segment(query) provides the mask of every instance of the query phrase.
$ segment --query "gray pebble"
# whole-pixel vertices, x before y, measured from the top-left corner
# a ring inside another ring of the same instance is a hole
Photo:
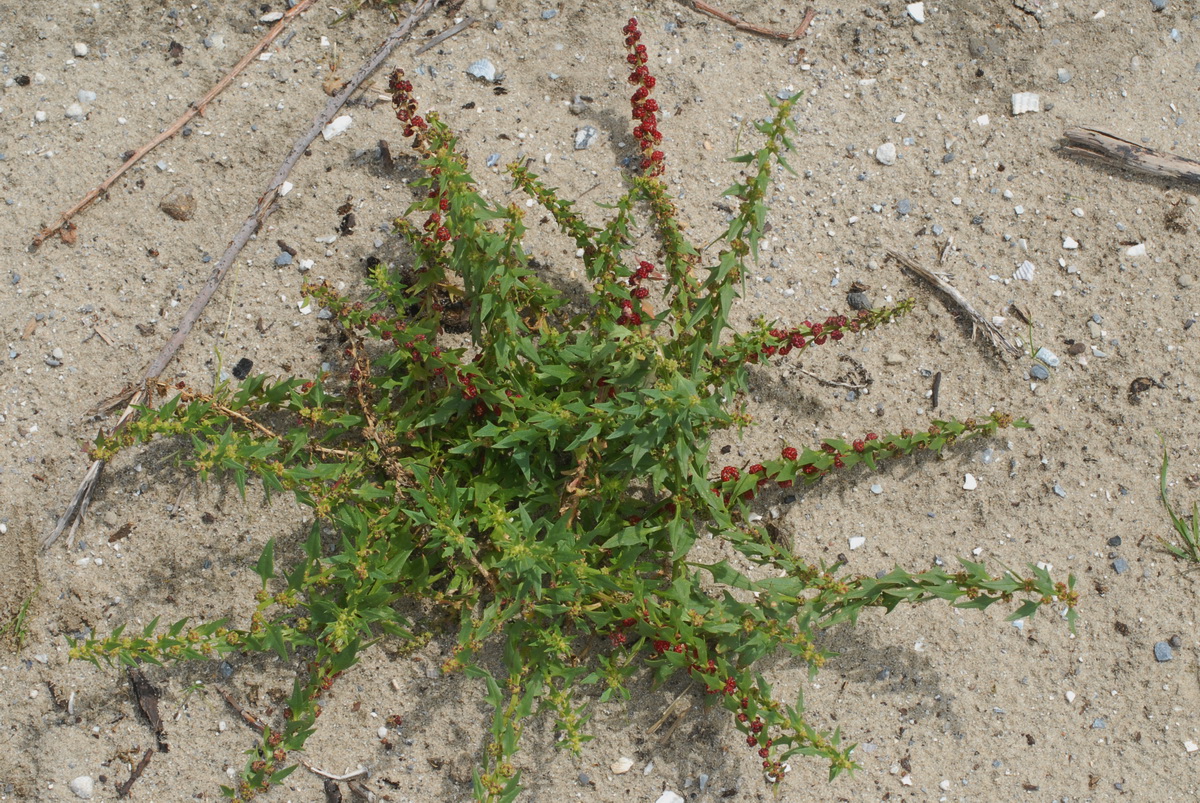
[[[221,661],[218,667],[218,671],[222,679],[228,680],[233,676],[235,669],[228,661]]]
[[[1053,487],[1053,492],[1061,498],[1066,498],[1066,492],[1060,485],[1056,483]]]
[[[911,213],[913,208],[912,200],[907,199],[901,199],[897,205],[897,209],[900,215],[907,215]]]
[[[501,155],[498,153],[492,153],[487,157],[486,164],[487,167],[493,167],[497,165],[501,159]]]
[[[1193,286],[1196,281],[1196,277],[1191,275],[1184,274],[1177,277],[1177,283],[1182,288],[1187,288]]]
[[[275,265],[280,267],[292,264],[293,260],[293,255],[287,252],[281,252],[275,259]]]
[[[1107,729],[1107,723],[1104,718],[1098,718],[1093,721],[1092,725],[1092,729]]]
[[[587,149],[595,140],[599,133],[597,129],[589,124],[576,130],[574,142],[574,149],[577,150]]]
[[[1069,83],[1073,76],[1069,70],[1061,68],[1057,72],[1057,79],[1059,83],[1064,84]]]
[[[1178,635],[1172,635],[1168,640],[1169,646],[1175,649],[1178,649],[1182,647],[1182,638]]]
[[[865,292],[857,291],[853,291],[847,294],[847,302],[850,308],[854,310],[868,310],[872,309],[871,303]]]
[[[1155,642],[1154,649],[1154,655],[1157,662],[1167,662],[1173,660],[1173,653],[1169,644],[1165,641]]]
[[[1152,10],[1155,12],[1161,12],[1166,9],[1168,4],[1168,0],[1151,0]]]
[[[954,161],[956,157],[953,152],[949,152],[942,156],[942,163],[947,164]]]
[[[1122,558],[1117,558],[1112,562],[1112,566],[1115,572],[1119,575],[1129,571],[1129,566],[1126,560]]]
[[[1039,360],[1051,367],[1058,367],[1060,364],[1060,359],[1051,351],[1041,346],[1034,355],[1035,359]]]
[[[577,778],[578,783],[582,786],[591,786],[591,780],[589,776],[585,773],[580,772]]]
[[[1110,546],[1116,547],[1121,545],[1122,541],[1121,536],[1114,536],[1109,538],[1107,542]]]
[[[95,102],[97,96],[94,91],[81,89],[77,94],[78,101],[83,104],[89,104]]]
[[[11,275],[11,284],[15,285],[19,284],[21,277],[19,273],[13,272]]]
[[[558,9],[548,9],[541,12],[541,18],[544,20],[548,20],[552,19],[558,15]]]
[[[45,364],[50,367],[59,367],[63,364],[61,361],[50,357],[44,359]]]
[[[103,515],[102,520],[106,527],[113,527],[117,525],[119,520],[116,514],[112,511],[108,511]]]
[[[709,782],[709,774],[701,773],[698,777],[698,784],[700,792],[705,792]]]
[[[931,229],[932,233],[936,236],[941,236],[944,232],[944,227],[940,224],[934,224]]]
[[[1039,364],[1034,364],[1030,369],[1030,376],[1034,379],[1041,381],[1049,380],[1049,371],[1043,366]]]
[[[982,225],[985,219],[981,216],[977,215],[972,218],[972,225]]]
[[[332,318],[333,316],[332,312],[328,308],[323,308],[318,311],[316,316],[318,319],[327,320]]]

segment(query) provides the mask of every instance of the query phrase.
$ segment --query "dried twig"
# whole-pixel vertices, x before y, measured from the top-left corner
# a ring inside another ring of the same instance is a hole
[[[815,9],[810,6],[806,8],[804,18],[798,27],[792,33],[782,32],[749,23],[735,17],[701,0],[693,0],[693,8],[700,12],[709,14],[731,25],[740,30],[771,38],[792,41],[801,37],[805,34],[815,15]]]
[[[88,207],[96,200],[107,193],[110,188],[127,170],[160,144],[173,136],[198,114],[203,114],[208,104],[250,63],[279,35],[291,20],[308,9],[315,0],[302,0],[287,12],[260,41],[205,95],[197,102],[192,103],[183,115],[156,137],[136,151],[112,174],[99,185],[88,193],[77,204],[61,215],[54,225],[43,228],[34,238],[28,250],[35,250],[48,239],[63,230],[74,216]]]
[[[419,55],[436,46],[447,39],[459,33],[474,24],[478,20],[474,17],[468,17],[457,24],[436,35],[423,45],[414,51],[414,55]]]
[[[257,717],[240,706],[229,692],[219,686],[213,686],[231,708],[237,712],[244,722],[260,734],[264,732],[266,725]]]
[[[302,758],[299,762],[310,771],[319,776],[335,781],[347,781],[369,773],[369,769],[361,767],[357,770],[343,775],[336,775],[320,769],[314,766]]]
[[[1073,128],[1065,131],[1063,136],[1069,143],[1064,150],[1069,152],[1099,158],[1138,172],[1196,183],[1200,183],[1200,161],[1145,147],[1100,130],[1091,128]]]
[[[243,247],[263,222],[277,207],[278,190],[310,144],[362,83],[390,54],[416,23],[435,7],[440,0],[422,0],[403,23],[397,26],[371,57],[315,118],[271,179],[253,211],[233,239],[202,289],[184,315],[174,335],[134,385],[126,388],[119,396],[127,405],[113,430],[119,429],[138,413],[134,406],[149,402],[150,383],[158,377],[181,346]],[[97,459],[93,462],[67,508],[52,531],[43,539],[42,547],[46,548],[55,542],[67,526],[71,524],[71,536],[86,513],[92,495],[101,475],[105,461]]]
[[[971,318],[973,338],[981,328],[988,337],[992,345],[998,350],[1006,351],[1014,355],[1022,354],[1020,349],[1008,340],[998,328],[982,316],[959,291],[950,284],[950,275],[931,272],[901,254],[890,250],[886,253],[897,262],[947,295]]]
[[[119,798],[124,798],[128,796],[134,783],[140,778],[154,754],[154,749],[147,749],[141,760],[133,769],[129,778],[116,787],[117,794]]]

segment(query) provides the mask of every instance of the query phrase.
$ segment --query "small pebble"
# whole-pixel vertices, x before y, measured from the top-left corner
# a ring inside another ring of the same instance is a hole
[[[1196,277],[1191,275],[1184,274],[1177,277],[1177,284],[1182,288],[1188,288],[1194,285],[1196,281]]]
[[[897,205],[897,209],[900,215],[906,216],[912,212],[913,206],[912,201],[908,199],[901,199]]]
[[[1056,483],[1053,487],[1053,492],[1061,498],[1066,498],[1066,492],[1060,485]]]
[[[1126,255],[1130,257],[1138,257],[1145,256],[1147,252],[1146,245],[1143,243],[1137,243],[1126,250]]]
[[[592,782],[589,776],[585,773],[580,772],[577,777],[577,782],[582,786],[590,786]]]
[[[1035,268],[1034,264],[1028,260],[1024,260],[1013,274],[1013,278],[1025,281],[1032,281],[1034,276]]]
[[[944,231],[944,227],[939,224],[934,224],[931,228],[932,233],[936,236],[941,236]]]
[[[552,19],[558,15],[558,9],[548,9],[541,12],[541,19],[546,20]]]
[[[85,775],[74,778],[69,784],[71,790],[79,799],[89,800],[93,798],[94,790],[94,781],[90,776]]]
[[[873,308],[868,297],[864,292],[858,291],[854,291],[847,294],[847,303],[850,308],[856,310],[869,310]]]
[[[196,201],[190,187],[184,187],[173,189],[160,200],[160,209],[166,214],[177,221],[188,221],[193,217],[196,209]]]
[[[1155,642],[1154,649],[1154,655],[1157,662],[1167,662],[1173,660],[1173,653],[1169,644],[1165,641]]]
[[[1064,84],[1069,83],[1073,76],[1069,70],[1061,68],[1057,72],[1057,79],[1059,83]]]
[[[1107,540],[1107,544],[1110,546],[1116,547],[1121,545],[1122,541],[1121,536],[1113,536]]]
[[[87,115],[82,105],[78,102],[74,102],[69,105],[65,111],[64,116],[69,119],[80,121],[86,120]]]
[[[626,774],[632,767],[634,762],[629,758],[625,757],[621,757],[610,766],[612,772],[617,775]]]
[[[281,252],[275,259],[275,265],[280,267],[292,264],[293,260],[292,254],[285,252]]]
[[[1049,379],[1049,372],[1047,368],[1040,364],[1034,364],[1030,369],[1030,376],[1034,379],[1040,381],[1044,381]]]
[[[902,353],[893,352],[886,355],[884,359],[887,365],[899,365],[904,363],[906,358]]]
[[[1096,718],[1091,725],[1092,729],[1107,729],[1107,723],[1104,718]]]
[[[80,103],[87,104],[94,103],[98,95],[93,91],[80,89],[77,95],[77,99]]]
[[[1054,353],[1044,347],[1040,347],[1034,355],[1035,359],[1040,361],[1053,368],[1059,367],[1061,361]]]
[[[654,803],[685,803],[684,798],[671,790],[665,790],[657,799]]]
[[[89,52],[88,46],[84,43],[80,42],[76,42],[73,46],[73,52],[76,57],[82,58],[87,56]]]
[[[906,5],[906,11],[916,24],[923,24],[926,18],[925,13],[925,6],[924,2],[915,2]]]
[[[853,536],[848,539],[849,548],[853,551],[858,549],[865,545],[866,538],[862,536]]]
[[[63,360],[65,355],[63,349],[59,347],[52,348],[51,355],[55,360]]]
[[[575,134],[574,146],[575,150],[587,149],[594,141],[598,135],[598,130],[589,124],[578,129]]]
[[[968,472],[965,476],[963,486],[962,486],[964,490],[975,490],[978,486],[978,482],[974,475]]]
[[[1063,242],[1062,247],[1067,250],[1075,250],[1079,248],[1079,243],[1073,238],[1068,236],[1063,238]]]
[[[326,142],[342,134],[350,128],[353,122],[351,115],[340,115],[322,129],[322,137]]]
[[[891,165],[895,164],[897,156],[897,150],[895,144],[889,142],[881,145],[876,149],[876,160],[883,165]]]
[[[1150,0],[1153,12],[1161,12],[1166,9],[1168,4],[1168,0]]]
[[[1178,649],[1182,647],[1182,638],[1178,635],[1172,635],[1168,640],[1169,646],[1175,649]]]
[[[872,493],[878,495],[883,493],[883,487],[879,484],[872,484],[870,489]]]
[[[1076,692],[1069,690],[1065,692],[1065,698],[1069,704],[1074,702],[1076,696]]]
[[[496,166],[499,162],[501,158],[501,154],[497,153],[491,153],[487,158],[486,162],[486,166],[490,168]]]
[[[1122,558],[1117,558],[1112,563],[1112,567],[1118,575],[1123,574],[1129,570],[1129,566],[1126,560]]]

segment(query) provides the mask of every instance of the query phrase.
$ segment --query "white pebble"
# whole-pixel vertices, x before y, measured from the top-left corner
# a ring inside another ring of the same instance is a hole
[[[1063,243],[1062,247],[1067,250],[1075,250],[1079,248],[1079,243],[1074,239],[1068,236],[1063,238]]]
[[[1128,248],[1125,255],[1132,257],[1140,257],[1146,255],[1146,247],[1145,243],[1138,243]]]
[[[878,162],[883,165],[892,165],[896,162],[897,154],[897,150],[894,143],[887,142],[877,147],[875,156]]]
[[[655,802],[656,803],[685,803],[684,798],[671,790],[665,790]]]
[[[89,776],[86,775],[75,778],[70,782],[69,786],[71,790],[78,798],[86,800],[92,799],[94,792],[94,780]]]
[[[341,115],[332,121],[322,129],[322,136],[327,141],[342,134],[351,127],[353,121],[351,115]]]
[[[967,473],[964,478],[963,489],[968,490],[975,490],[978,486],[978,481],[971,473]]]
[[[284,181],[280,186],[277,194],[281,197],[285,196],[294,188],[294,184],[289,181]]]
[[[73,52],[76,57],[82,58],[88,56],[89,48],[85,43],[77,42],[73,46]]]
[[[1196,743],[1189,740],[1190,741],[1184,741],[1185,750],[1189,753],[1197,752],[1200,748]]]
[[[227,730],[228,726],[226,721],[220,720],[218,723],[217,729],[219,733],[223,733]]]
[[[983,127],[989,125],[990,121],[990,116],[985,114],[977,117],[976,122],[979,126]]]
[[[71,120],[82,121],[86,119],[86,113],[82,105],[78,102],[72,102],[67,108],[64,114],[64,116]]]
[[[1077,207],[1072,209],[1072,214],[1078,217],[1084,217],[1085,213],[1082,208]]]
[[[925,6],[923,2],[915,2],[907,5],[906,10],[909,16],[918,24],[923,24],[925,21]]]
[[[268,12],[259,17],[259,22],[266,23],[273,23],[283,18],[284,14],[282,11],[271,11],[273,12]]]
[[[943,779],[939,784],[939,788],[944,791],[948,791],[951,787],[951,782],[947,779]]]
[[[853,536],[848,539],[849,547],[852,551],[860,548],[864,546],[866,541],[866,538],[862,536]]]
[[[1071,690],[1067,690],[1064,695],[1066,700],[1069,704],[1074,702],[1076,697],[1076,693]]]
[[[34,114],[34,119],[36,123],[44,123],[49,118],[46,112],[42,110],[37,110]]]
[[[385,726],[380,726],[377,730],[377,734],[379,739],[385,739],[388,735],[388,728]]]

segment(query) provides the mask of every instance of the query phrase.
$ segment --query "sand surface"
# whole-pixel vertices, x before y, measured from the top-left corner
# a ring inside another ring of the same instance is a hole
[[[899,323],[805,358],[804,371],[836,380],[853,356],[874,382],[856,396],[788,368],[754,373],[754,428],[717,442],[739,466],[791,444],[1001,410],[1029,417],[1036,429],[829,481],[795,498],[768,495],[761,505],[806,557],[831,561],[841,551],[859,573],[973,557],[1018,567],[1040,561],[1079,577],[1081,626],[1073,638],[1054,609],[1016,627],[998,610],[982,614],[932,604],[827,632],[825,646],[840,653],[815,680],[785,659],[763,663],[784,700],[803,690],[815,724],[842,729],[863,769],[828,786],[824,764],[796,759],[778,800],[1193,800],[1199,789],[1200,695],[1197,576],[1156,546],[1172,529],[1156,495],[1163,435],[1172,460],[1170,494],[1189,510],[1198,493],[1198,210],[1187,184],[1135,174],[1061,151],[1063,129],[1090,124],[1150,147],[1200,157],[1200,27],[1190,2],[1044,0],[927,2],[922,25],[897,1],[821,5],[803,42],[765,40],[675,2],[466,2],[433,14],[386,64],[407,69],[422,101],[458,129],[479,183],[496,199],[508,198],[510,182],[486,160],[526,157],[595,221],[622,189],[620,164],[633,153],[620,28],[631,13],[640,16],[664,114],[666,178],[697,243],[708,242],[727,219],[719,194],[739,176],[727,157],[757,144],[751,123],[768,113],[763,94],[800,91],[797,176],[780,175],[773,188],[770,245],[734,315],[739,327],[760,314],[792,323],[846,309],[849,285],[862,281],[873,304],[914,296],[916,311]],[[37,549],[89,465],[83,450],[100,425],[87,411],[136,376],[161,348],[281,160],[325,100],[323,81],[351,74],[393,25],[374,9],[333,28],[334,9],[320,1],[194,121],[123,177],[104,200],[79,216],[74,245],[55,240],[29,254],[31,237],[201,96],[265,31],[260,3],[0,0],[0,323],[5,341],[0,382],[0,612],[6,622],[32,593],[25,648],[0,653],[0,800],[74,801],[73,778],[94,778],[94,800],[109,800],[156,738],[134,706],[125,673],[67,661],[66,636],[182,617],[246,619],[258,584],[250,569],[269,537],[291,545],[304,531],[304,509],[193,480],[173,462],[179,446],[165,441],[114,460],[75,540]],[[387,225],[410,201],[402,169],[388,173],[377,157],[384,138],[403,169],[404,144],[382,92],[385,70],[346,110],[354,124],[337,139],[318,139],[290,177],[295,187],[245,251],[165,376],[203,388],[241,357],[274,376],[316,372],[328,340],[321,321],[299,312],[300,264],[357,293],[366,259],[394,259]],[[334,688],[304,758],[332,774],[370,768],[363,785],[383,801],[464,801],[490,716],[478,682],[434,672],[448,641],[409,657],[378,646]],[[698,802],[775,800],[725,712],[696,703],[667,734],[646,732],[687,685],[640,682],[631,705],[599,704],[582,761],[555,751],[549,722],[531,723],[518,759],[531,801],[656,801],[666,789]],[[261,714],[291,691],[290,667],[269,656],[145,670],[160,688],[171,752],[156,753],[131,795],[145,801],[213,800],[256,738],[215,690],[218,685]],[[955,285],[1009,338],[1054,352],[1062,362],[1032,382],[1030,355],[1002,358],[944,300],[885,257],[889,249],[953,274]],[[723,0],[724,10],[787,31],[800,24],[804,4]],[[568,243],[540,230],[526,244],[547,269],[579,277]],[[320,777],[300,768],[268,800],[323,801]],[[167,216],[160,200],[187,187],[196,201],[190,221]],[[419,43],[469,14],[476,25],[418,56]],[[502,71],[504,95],[465,74],[482,57]],[[1041,111],[1013,116],[1011,95],[1038,92]],[[336,232],[347,200],[359,221],[354,234],[318,243]],[[376,731],[391,714],[405,721],[386,750]],[[1155,661],[1154,644],[1175,637],[1173,661]],[[276,266],[280,239],[298,251],[292,265]],[[598,130],[589,149],[573,148],[583,125]],[[1130,383],[1143,376],[1161,384],[1131,397]],[[634,768],[618,777],[608,767],[624,755]],[[895,146],[894,165],[876,158],[885,142]],[[133,532],[113,545],[108,537],[126,522]],[[1026,260],[1033,280],[1012,279]],[[938,408],[928,396],[940,371]]]

